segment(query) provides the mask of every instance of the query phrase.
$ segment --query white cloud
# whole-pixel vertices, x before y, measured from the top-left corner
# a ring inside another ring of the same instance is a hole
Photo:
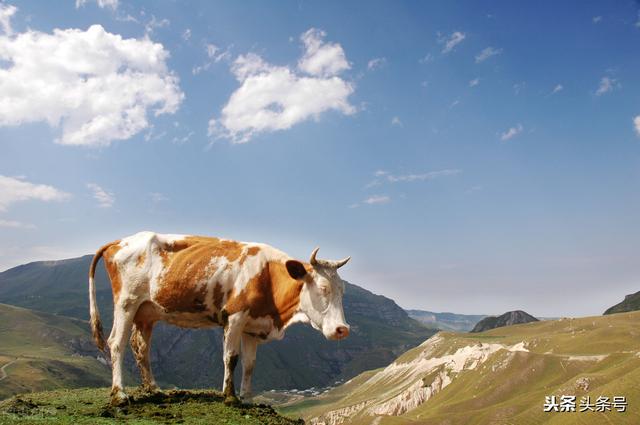
[[[99,207],[104,208],[108,208],[112,207],[115,202],[115,195],[111,192],[104,189],[100,186],[94,183],[88,183],[86,186],[93,192],[93,196],[98,202]]]
[[[396,175],[384,170],[379,170],[374,173],[375,179],[367,184],[364,188],[369,188],[378,186],[384,182],[393,183],[424,181],[430,181],[441,177],[452,176],[462,173],[462,170],[458,169],[445,169],[441,170],[415,174],[406,174]]]
[[[386,58],[382,57],[380,58],[375,58],[368,61],[367,68],[369,70],[374,70],[379,68],[385,65],[387,61]]]
[[[356,112],[356,108],[350,104],[348,98],[354,91],[354,85],[335,74],[350,68],[341,46],[337,44],[324,43],[321,39],[324,35],[322,31],[313,29],[304,33],[301,38],[305,49],[303,57],[298,63],[299,71],[285,66],[278,66],[267,63],[258,55],[251,53],[237,57],[230,69],[241,85],[231,96],[222,110],[219,118],[212,118],[209,123],[209,135],[215,138],[226,138],[235,143],[246,143],[257,133],[289,129],[294,125],[311,118],[318,119],[322,113],[333,110],[349,115]]]
[[[169,20],[165,18],[161,19],[157,19],[153,14],[151,18],[145,25],[145,32],[148,36],[152,34],[155,30],[155,29],[167,27],[171,24]]]
[[[469,81],[469,87],[474,87],[478,85],[480,81],[479,77]]]
[[[184,30],[181,36],[181,37],[184,41],[188,41],[191,38],[192,34],[191,30],[192,29],[188,28]]]
[[[615,89],[621,87],[617,80],[606,76],[601,78],[599,85],[595,93],[596,96],[600,96],[607,93],[612,91]]]
[[[14,6],[8,4],[0,3],[0,26],[5,34],[9,36],[13,34],[13,31],[11,25],[11,20],[12,16],[16,13],[18,9]]]
[[[525,82],[521,82],[513,85],[513,90],[514,88],[515,95],[517,95],[526,87],[526,83]]]
[[[302,34],[300,38],[305,47],[305,53],[298,63],[299,69],[311,75],[325,77],[334,76],[350,68],[343,49],[341,45],[337,43],[328,43],[323,40],[326,35],[324,31],[313,28]]]
[[[596,16],[592,18],[592,22],[594,23],[598,23],[602,21],[602,16]]]
[[[6,211],[9,206],[17,202],[32,200],[38,200],[47,202],[56,201],[63,201],[69,199],[71,195],[67,193],[48,185],[40,184],[35,184],[28,182],[21,178],[9,177],[0,175],[0,211]]]
[[[403,127],[403,123],[402,122],[398,116],[394,116],[391,121],[391,125],[396,126]]]
[[[464,33],[458,31],[454,31],[448,39],[444,37],[439,38],[439,43],[444,45],[442,52],[445,54],[450,52],[467,37]]]
[[[640,115],[639,115],[635,117],[633,121],[635,129],[636,132],[639,137],[640,135]]]
[[[560,84],[557,84],[553,89],[551,93],[552,95],[557,93],[563,90],[564,87]]]
[[[459,174],[463,171],[462,170],[456,169],[443,169],[445,170],[434,171],[418,174],[412,174],[398,175],[386,174],[385,176],[388,181],[392,183],[401,182],[408,182],[421,181],[432,180],[440,177],[451,176]]]
[[[519,134],[523,131],[523,126],[519,123],[517,126],[509,128],[509,129],[501,134],[500,139],[502,141],[507,141],[511,139]]]
[[[223,51],[217,46],[211,43],[206,43],[205,48],[207,56],[210,60],[203,65],[197,66],[192,69],[192,74],[196,75],[200,73],[209,69],[213,64],[230,58],[231,54],[228,48]]]
[[[501,49],[497,49],[493,47],[488,47],[484,49],[481,52],[476,55],[475,60],[476,63],[480,63],[488,59],[493,56],[495,56],[501,54],[503,50]]]
[[[185,95],[179,89],[177,76],[166,69],[166,60],[169,55],[162,45],[147,39],[123,39],[120,35],[108,33],[99,25],[94,25],[85,31],[76,29],[54,30],[52,34],[30,30],[12,37],[0,36],[0,59],[9,62],[10,66],[0,69],[0,127],[44,121],[53,127],[61,127],[62,135],[56,142],[67,145],[106,146],[115,140],[127,139],[148,127],[147,112],[152,109],[155,115],[175,113]]]
[[[392,200],[389,196],[385,195],[374,195],[369,197],[363,201],[366,204],[371,205],[384,204],[388,203]]]
[[[0,219],[0,227],[22,229],[35,229],[35,225],[18,221]]]
[[[119,4],[119,0],[96,0],[97,5],[101,8],[109,7],[114,10],[117,9],[117,8]],[[78,8],[83,6],[90,1],[88,0],[76,0],[76,2],[75,7]]]

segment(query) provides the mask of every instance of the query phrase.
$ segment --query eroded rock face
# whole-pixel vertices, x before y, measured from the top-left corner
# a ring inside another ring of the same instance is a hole
[[[359,387],[359,391],[365,394],[369,391],[374,392],[376,388],[385,388],[384,394],[377,397],[363,400],[358,403],[327,412],[311,420],[312,425],[338,425],[344,423],[346,419],[358,414],[374,417],[379,416],[399,416],[417,407],[426,402],[453,382],[461,372],[476,369],[498,352],[528,352],[523,343],[508,346],[494,343],[481,343],[460,347],[452,353],[436,355],[442,340],[438,335],[420,345],[421,350],[414,359],[404,362],[397,361],[372,376]],[[505,361],[509,360],[512,356],[505,356]]]

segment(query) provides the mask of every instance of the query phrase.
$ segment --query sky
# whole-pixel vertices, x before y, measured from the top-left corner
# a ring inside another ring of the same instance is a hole
[[[73,1],[0,1],[0,271],[29,261],[60,259],[92,253],[102,244],[143,230],[215,236],[268,243],[303,260],[319,245],[321,258],[353,257],[341,271],[342,278],[395,300],[401,307],[472,314],[497,314],[516,309],[547,317],[596,315],[640,288],[640,3],[632,1],[448,2],[167,1],[79,0]]]

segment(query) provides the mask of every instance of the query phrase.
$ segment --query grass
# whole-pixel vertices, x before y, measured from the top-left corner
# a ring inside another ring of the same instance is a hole
[[[477,334],[466,334],[441,332],[438,337],[439,343],[413,348],[397,358],[395,363],[408,363],[420,357],[430,359],[454,353],[462,347],[488,343],[509,346],[524,342],[528,352],[497,351],[478,367],[450,375],[451,383],[425,402],[399,416],[379,416],[376,423],[383,425],[422,423],[433,424],[551,424],[555,425],[578,424],[638,424],[640,416],[640,311],[603,316],[547,321],[505,327]],[[420,378],[426,386],[433,380],[434,371],[430,370],[419,376],[386,376],[373,385],[366,383],[377,371],[365,372],[347,383],[321,396],[293,403],[283,408],[283,413],[308,419],[333,411],[367,402],[367,407],[381,404],[401,393]],[[628,412],[586,413],[543,413],[543,403],[546,395],[574,395],[579,399],[588,395],[593,401],[599,396],[627,396]],[[369,424],[374,418],[361,409],[347,417],[344,424]],[[586,389],[578,384],[583,380],[589,381]]]
[[[237,406],[226,406],[220,393],[214,391],[198,390],[174,390],[150,395],[128,389],[132,396],[130,404],[122,408],[115,408],[108,405],[109,395],[109,388],[92,388],[90,389],[61,390],[16,396],[0,403],[0,424],[110,424],[126,422],[133,424],[155,424],[160,423],[173,424],[268,425],[285,425],[302,424],[305,422],[282,417],[269,406],[263,405],[244,404]]]

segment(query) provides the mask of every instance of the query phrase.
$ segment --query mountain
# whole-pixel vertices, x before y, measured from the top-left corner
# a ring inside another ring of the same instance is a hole
[[[295,325],[288,330],[284,339],[259,346],[253,386],[256,391],[267,389],[297,389],[327,386],[352,377],[365,370],[383,366],[408,349],[417,345],[435,332],[412,319],[394,301],[351,284],[347,284],[344,299],[345,316],[351,327],[351,336],[343,341],[329,341],[309,326]],[[0,273],[0,302],[84,320],[88,320],[88,270],[92,255],[61,261],[36,262],[16,267]],[[222,339],[220,330],[187,330],[160,323],[154,332],[152,346],[152,367],[160,385],[187,388],[205,388],[218,387],[222,384],[223,368],[221,357]],[[97,298],[107,335],[110,331],[113,310],[111,291],[103,266],[99,265],[96,275]],[[131,376],[138,377],[138,372],[130,352],[126,364]],[[26,346],[24,355],[30,354]]]
[[[442,313],[437,313],[429,311],[419,310],[406,310],[410,317],[430,327],[447,331],[453,331],[468,332],[481,320],[488,316],[484,315],[466,315],[446,312]]]
[[[110,371],[105,364],[98,361],[99,353],[92,341],[87,322],[8,305],[0,304],[0,400],[13,394],[54,388],[105,385],[110,384]]]
[[[624,300],[617,304],[611,307],[604,312],[605,315],[624,312],[635,311],[640,310],[640,292],[636,292],[636,293],[625,296]]]
[[[492,316],[486,317],[476,324],[470,332],[474,333],[481,332],[501,327],[540,321],[538,319],[521,310],[507,312],[499,316]]]
[[[516,326],[502,327],[478,334],[441,332],[417,347],[408,351],[386,367],[365,372],[342,385],[314,398],[308,398],[281,408],[282,412],[293,417],[302,417],[311,425],[362,424],[390,425],[399,424],[457,425],[462,424],[636,424],[640,415],[640,386],[640,333],[638,329],[640,311],[606,316],[540,321]],[[627,412],[621,414],[613,406],[609,412],[578,412],[581,401],[587,395],[593,404],[601,396],[608,397],[611,403],[614,396],[625,396],[628,403]],[[561,395],[576,396],[576,413],[542,412],[546,396],[555,396],[558,402]]]

